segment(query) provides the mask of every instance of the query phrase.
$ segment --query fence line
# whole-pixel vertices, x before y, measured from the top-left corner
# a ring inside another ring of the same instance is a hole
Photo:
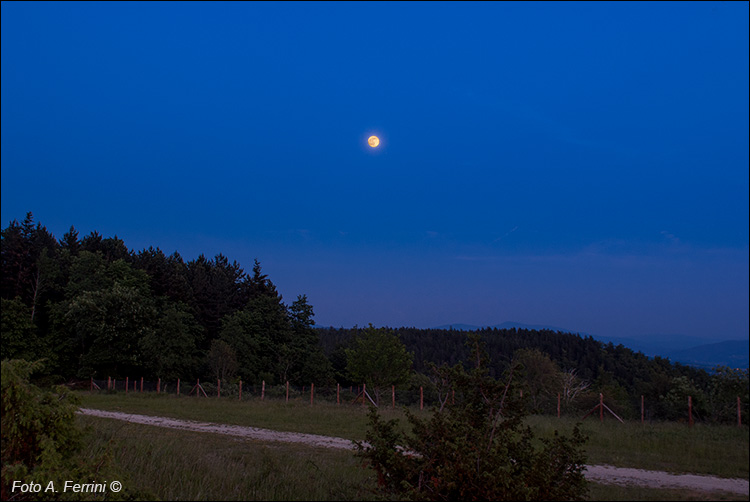
[[[271,398],[300,401],[307,392],[307,385],[293,386],[287,381],[283,385],[267,386],[265,381],[261,381],[259,390],[257,384],[249,384],[240,380],[236,383],[221,382],[220,378],[213,382],[201,382],[199,378],[188,395],[209,397],[209,391],[217,398],[233,398],[242,401]],[[368,399],[375,405],[376,401],[368,391],[365,384],[347,389],[337,383],[335,387],[316,386],[312,381],[309,386],[309,404],[314,407],[316,399],[339,404],[348,402],[366,407]],[[162,382],[161,377],[155,381],[148,381],[140,376],[140,386],[137,378],[132,378],[132,390],[130,386],[130,376],[120,380],[108,376],[106,381],[90,378],[87,389],[91,392],[102,391],[114,392],[121,391],[137,393],[151,392],[169,394],[167,390],[168,382]],[[391,409],[395,409],[397,405],[419,405],[420,410],[424,410],[425,404],[439,406],[442,400],[432,389],[429,393],[424,386],[398,389],[392,384],[391,389]],[[552,407],[535,411],[560,417],[567,416],[575,416],[580,417],[581,405],[563,407],[561,394],[557,393],[550,403]],[[736,402],[724,409],[722,421],[727,422],[727,408],[736,407],[736,426],[742,427],[742,415],[748,411],[740,396],[736,396]],[[687,401],[682,421],[686,422],[689,427],[693,426],[696,420],[694,396],[687,396]],[[599,419],[603,422],[605,410],[621,421],[623,420],[599,396],[598,403],[586,416],[599,410]],[[640,423],[645,424],[649,415],[645,395],[640,395]],[[181,396],[181,379],[176,379],[173,395]],[[531,395],[525,398],[521,389],[518,397],[525,403],[531,403]],[[451,405],[455,404],[455,390],[451,390]],[[627,416],[637,419],[637,414],[633,413]],[[699,421],[707,421],[705,417],[698,416]],[[385,402],[380,395],[381,406]],[[616,409],[623,410],[622,404]]]

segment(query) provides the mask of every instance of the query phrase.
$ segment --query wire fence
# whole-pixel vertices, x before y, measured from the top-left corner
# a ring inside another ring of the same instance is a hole
[[[123,379],[91,379],[87,384],[81,381],[76,387],[96,392],[135,394],[168,395],[184,397],[232,399],[243,401],[279,401],[314,404],[333,403],[341,405],[365,406],[374,405],[380,408],[415,407],[422,409],[455,403],[455,392],[439,396],[436,389],[430,386],[389,387],[377,389],[369,388],[365,385],[335,386],[281,384],[268,385],[264,382],[223,381],[153,380],[127,377]],[[649,402],[644,396],[640,396],[640,406],[636,410],[628,403],[606,396],[602,393],[588,392],[573,400],[564,398],[563,393],[526,396],[520,391],[520,397],[528,410],[535,414],[597,419],[638,420],[645,423],[664,419],[665,402]],[[694,422],[733,423],[740,427],[748,424],[747,414],[748,404],[738,396],[731,400],[725,399],[720,403],[711,403],[713,410],[709,412],[707,403],[697,403],[692,396],[686,396],[682,407],[679,403],[669,403],[674,408],[671,419],[693,426]]]
[[[294,385],[288,382],[281,385],[267,385],[264,381],[251,383],[240,381],[232,382],[197,380],[193,381],[177,380],[146,380],[141,378],[127,379],[90,379],[88,387],[90,391],[129,393],[145,393],[195,397],[237,399],[245,401],[250,400],[283,400],[296,402],[309,400],[310,404],[321,402],[343,404],[362,405],[363,397],[366,404],[370,403],[382,406],[389,405],[393,407],[421,405],[423,409],[430,406],[429,395],[426,402],[424,389],[398,388],[392,386],[385,392],[377,392],[371,388],[367,390],[366,385],[337,386],[301,385]],[[83,388],[83,383],[78,383],[77,388]]]

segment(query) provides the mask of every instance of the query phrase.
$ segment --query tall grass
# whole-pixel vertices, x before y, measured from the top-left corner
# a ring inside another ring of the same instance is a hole
[[[89,416],[79,416],[78,420],[88,429],[85,454],[97,458],[106,450],[115,468],[123,476],[118,479],[137,499],[152,500],[381,500],[375,493],[376,479],[350,452],[296,445],[245,440],[214,434],[207,434],[142,425]],[[590,483],[589,500],[745,500],[743,496],[723,493],[683,490],[664,490],[631,486],[627,487]]]
[[[231,482],[247,498],[255,498],[249,473],[274,472],[264,483],[263,498],[282,497],[333,500],[338,496],[330,490],[339,490],[342,498],[363,498],[365,493],[353,493],[346,479],[368,479],[361,469],[356,470],[351,452],[335,452],[269,442],[263,446],[208,434],[189,433],[104,421],[116,425],[106,426],[123,431],[148,430],[148,436],[165,440],[152,445],[121,446],[121,453],[126,454],[132,448],[143,451],[129,453],[138,475],[147,477],[168,465],[186,462],[194,456],[193,465],[176,468],[178,472],[202,472],[204,460],[221,458],[222,470],[237,473]],[[609,418],[602,423],[595,419],[586,419],[581,425],[583,433],[589,437],[585,447],[589,464],[600,464],[747,479],[750,475],[750,463],[748,426],[739,427],[695,424],[691,429],[684,424],[627,422],[623,424]],[[266,428],[283,431],[312,433],[358,440],[364,439],[368,427],[366,409],[356,405],[319,402],[311,406],[309,400],[258,399],[200,398],[148,393],[95,393],[81,392],[83,407]],[[544,416],[529,416],[526,421],[539,437],[551,437],[555,430],[568,435],[576,423],[575,419]],[[286,493],[280,473],[290,464],[288,483],[309,485],[303,495]],[[398,418],[403,429],[409,428],[402,409],[388,406],[380,410],[386,419]],[[624,499],[638,500],[648,489],[610,487],[604,491],[630,493]],[[207,492],[197,482],[180,479],[180,483],[192,484],[190,499]],[[297,476],[318,472],[316,480],[330,478],[319,487],[312,481],[302,482]],[[127,441],[118,440],[124,445],[139,442],[132,432],[127,432]],[[417,415],[427,418],[429,410],[420,411],[417,407],[410,410]],[[154,460],[154,466],[141,465],[144,458]],[[178,494],[159,494],[159,498],[176,498]],[[353,476],[348,470],[355,470],[364,478]],[[191,438],[186,444],[183,434],[189,434]],[[600,493],[594,500],[608,498]],[[191,454],[186,457],[185,450],[189,447]],[[600,489],[592,483],[594,493]],[[703,497],[700,492],[689,496]],[[193,455],[197,447],[201,455]],[[243,452],[252,451],[250,458]]]
[[[85,454],[94,457],[107,451],[117,471],[122,473],[123,486],[136,493],[139,499],[176,500],[364,500],[373,499],[373,495],[369,490],[375,486],[373,474],[362,467],[352,452],[280,443],[266,443],[238,439],[216,434],[206,434],[134,424],[90,416],[79,416],[78,420],[88,429]]]
[[[310,433],[359,440],[364,439],[368,424],[367,417],[367,408],[357,405],[320,402],[311,406],[308,400],[291,400],[287,403],[282,399],[254,399],[241,401],[229,398],[213,398],[179,397],[172,395],[109,393],[94,393],[80,392],[82,406],[106,410],[220,423],[266,428],[281,431]],[[397,418],[406,427],[406,419],[402,408],[393,409],[389,406],[382,408],[381,412],[386,419]],[[410,410],[419,416],[428,416],[428,410],[421,411],[417,408]]]
[[[586,446],[590,464],[601,464],[682,473],[703,474],[734,478],[748,478],[750,474],[750,454],[748,448],[750,441],[747,427],[696,424],[692,428],[680,423],[654,423],[626,422],[622,424],[612,419],[603,421],[587,419],[581,423],[581,430],[589,439]],[[543,416],[532,416],[527,418],[527,423],[541,436],[549,437],[554,434],[554,429],[571,430],[575,423],[574,419]]]
[[[638,422],[621,423],[609,418],[602,423],[595,419],[586,419],[581,425],[583,433],[590,437],[585,447],[591,464],[609,464],[615,466],[743,478],[750,477],[749,428],[697,424],[689,429],[686,424],[672,423],[642,424]],[[190,398],[152,394],[114,394],[81,392],[84,407],[258,427],[284,431],[312,433],[358,440],[364,439],[368,425],[365,408],[350,404],[321,403],[310,406],[309,401],[259,400],[240,401],[227,398]],[[541,437],[551,437],[557,429],[562,434],[570,434],[576,422],[574,418],[560,418],[545,416],[529,416],[526,423]],[[381,411],[385,419],[398,418],[403,429],[409,428],[402,409],[391,410],[389,405]],[[421,411],[417,408],[410,411],[425,418],[430,410]]]
[[[724,492],[678,489],[661,489],[631,486],[623,486],[594,483],[589,483],[589,491],[588,500],[595,501],[724,501],[746,501],[748,497],[730,492]]]

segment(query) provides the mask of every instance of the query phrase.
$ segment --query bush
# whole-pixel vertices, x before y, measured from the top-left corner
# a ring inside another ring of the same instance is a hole
[[[61,488],[66,480],[78,483],[87,483],[118,479],[109,471],[107,457],[86,459],[80,457],[82,432],[76,425],[75,414],[78,407],[78,398],[64,387],[57,387],[52,391],[46,391],[29,383],[29,376],[43,367],[40,362],[31,363],[24,360],[2,360],[2,500],[81,500],[91,496],[101,500],[123,500],[135,494],[126,489],[118,493],[109,492],[92,494],[63,492]],[[14,481],[42,483],[42,491],[38,493],[21,493],[12,491]],[[52,480],[58,492],[44,490]]]
[[[586,459],[582,446],[586,440],[576,426],[570,439],[555,433],[554,438],[536,440],[530,428],[523,426],[524,410],[517,389],[517,366],[511,366],[501,382],[489,376],[486,356],[478,338],[471,338],[470,342],[478,365],[468,373],[461,365],[433,367],[438,379],[452,385],[445,386],[440,398],[441,406],[433,408],[431,418],[422,421],[406,410],[407,417],[413,428],[410,435],[398,432],[397,420],[383,421],[375,408],[370,408],[370,427],[366,436],[367,443],[357,443],[357,455],[365,460],[377,473],[379,489],[385,496],[419,500],[583,500],[588,492],[583,472]],[[449,404],[448,396],[455,389],[455,404]]]

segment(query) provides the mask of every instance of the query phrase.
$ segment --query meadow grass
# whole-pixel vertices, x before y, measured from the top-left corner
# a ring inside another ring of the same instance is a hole
[[[725,501],[746,501],[747,497],[736,493],[679,489],[662,489],[628,486],[621,486],[588,482],[589,491],[588,500],[593,501]]]
[[[653,423],[627,422],[623,424],[608,418],[602,423],[595,419],[581,421],[581,430],[588,438],[586,449],[590,464],[600,464],[684,473],[707,474],[723,477],[749,478],[750,474],[749,436],[747,427],[722,426],[698,424],[691,428],[679,423]],[[312,433],[356,440],[364,439],[368,424],[366,409],[356,405],[319,402],[311,406],[307,400],[261,400],[256,398],[240,402],[236,399],[181,397],[148,393],[95,393],[81,392],[82,406],[108,410],[257,427],[283,431]],[[551,437],[557,429],[562,434],[570,434],[577,420],[573,418],[542,416],[529,416],[526,423],[541,437]],[[394,411],[389,405],[380,411],[385,419],[396,418],[404,431],[408,426],[403,409],[398,407]],[[411,408],[411,412],[421,417],[429,417],[429,409]]]
[[[152,393],[132,393],[128,395],[121,393],[96,393],[80,392],[82,406],[98,409],[211,422],[266,428],[281,431],[310,433],[344,438],[354,440],[363,440],[368,426],[367,408],[360,405],[342,404],[320,401],[311,406],[308,399],[298,399],[287,402],[282,399],[267,399],[262,401],[257,398],[240,401],[235,398],[214,398],[178,397],[174,395],[159,395]],[[406,418],[402,408],[383,407],[381,414],[386,419],[398,419],[401,427],[407,427]],[[427,409],[421,411],[417,408],[409,410],[422,418],[430,415]]]
[[[115,456],[117,467],[126,471],[139,489],[156,494],[157,498],[180,500],[256,499],[279,500],[348,500],[373,498],[374,476],[349,452],[277,443],[264,443],[215,435],[172,430],[81,416],[82,421],[97,428],[94,443],[103,448],[103,439],[117,445]],[[750,470],[748,427],[697,425],[691,428],[679,423],[652,423],[587,420],[581,423],[582,432],[589,438],[585,446],[589,463],[748,479]],[[317,434],[363,440],[368,427],[367,410],[361,406],[320,401],[311,406],[308,400],[258,399],[200,398],[148,393],[81,393],[82,406],[100,409]],[[744,500],[731,494],[684,490],[666,490],[590,483],[590,500]],[[577,419],[530,415],[526,422],[539,437],[551,437],[555,430],[569,436]],[[380,412],[385,419],[397,418],[403,431],[409,428],[403,409],[387,406]],[[409,410],[425,419],[431,413],[428,409],[421,411],[417,407]]]
[[[246,440],[215,434],[208,434],[134,424],[98,417],[78,416],[77,420],[86,428],[86,444],[83,455],[93,458],[108,455],[116,472],[121,473],[123,486],[141,500],[373,500],[375,495],[370,491],[375,485],[374,474],[364,467],[352,452],[290,444]]]
[[[87,429],[84,455],[96,458],[106,454],[122,477],[118,478],[137,500],[383,500],[375,493],[376,481],[373,472],[365,467],[351,452],[289,444],[265,442],[130,423],[90,416],[78,416],[77,420]],[[589,500],[746,500],[741,495],[713,492],[616,486],[589,482]]]
[[[654,423],[626,422],[622,424],[613,419],[600,421],[588,419],[581,423],[581,431],[589,438],[586,444],[589,465],[603,464],[680,473],[708,474],[721,477],[749,479],[750,473],[750,456],[748,448],[750,441],[747,427],[696,424],[691,428],[685,424],[664,422]],[[542,437],[550,437],[556,428],[562,432],[572,430],[576,419],[544,416],[530,416],[526,419],[530,427]]]

